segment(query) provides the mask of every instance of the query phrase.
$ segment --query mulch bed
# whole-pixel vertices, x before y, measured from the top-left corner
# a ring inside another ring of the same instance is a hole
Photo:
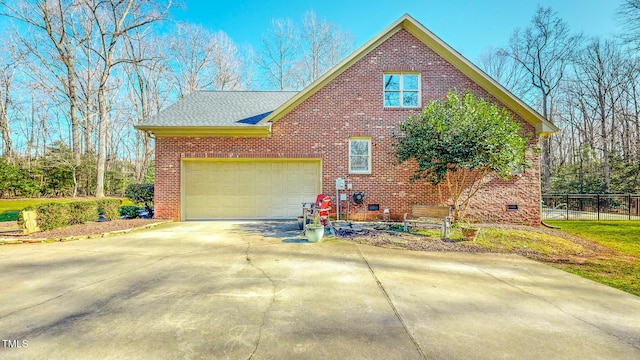
[[[150,224],[157,223],[159,220],[149,219],[130,219],[126,220],[117,220],[101,222],[92,222],[84,224],[73,225],[63,228],[43,231],[27,235],[22,235],[18,236],[12,235],[5,235],[2,237],[13,237],[21,239],[41,239],[64,238],[72,236],[84,236],[95,235],[114,231],[125,230],[141,227]],[[4,222],[0,224],[0,229],[17,228],[16,222]]]
[[[366,244],[380,247],[404,249],[418,251],[451,252],[467,252],[472,253],[487,252],[487,250],[479,247],[470,242],[462,241],[434,239],[429,239],[419,235],[386,230],[364,229],[354,232],[337,230],[337,237],[362,244]]]
[[[493,252],[489,249],[481,247],[472,241],[456,240],[446,240],[430,238],[417,234],[404,233],[385,229],[385,225],[366,224],[356,231],[347,228],[338,230],[336,234],[339,238],[359,243],[388,248],[406,249],[416,251],[483,253]],[[562,238],[582,246],[591,254],[603,254],[613,252],[610,248],[564,232],[550,228],[505,224],[477,224],[482,228],[497,228],[530,231]],[[514,253],[531,258],[539,258],[538,254],[529,252],[524,249],[517,249]],[[567,259],[554,259],[561,263]],[[554,260],[545,256],[546,260]]]

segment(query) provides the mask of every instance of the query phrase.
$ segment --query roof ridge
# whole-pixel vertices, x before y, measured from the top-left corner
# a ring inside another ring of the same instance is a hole
[[[253,121],[257,122],[276,108],[289,98],[293,96],[298,92],[260,91],[219,91],[203,90],[190,93],[153,116],[138,123],[135,128],[142,129],[163,127],[167,128],[176,127],[220,127],[255,126]]]
[[[399,18],[318,78],[277,108],[269,115],[262,119],[259,123],[275,122],[341,74],[399,31],[403,29],[412,35],[479,86],[505,106],[535,127],[537,135],[547,136],[559,130],[556,126],[521,99],[515,95],[481,69],[407,13]]]

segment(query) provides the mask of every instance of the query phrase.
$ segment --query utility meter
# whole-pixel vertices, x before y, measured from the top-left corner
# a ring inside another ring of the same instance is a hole
[[[339,190],[345,190],[345,180],[342,178],[337,178],[336,181],[336,189]]]

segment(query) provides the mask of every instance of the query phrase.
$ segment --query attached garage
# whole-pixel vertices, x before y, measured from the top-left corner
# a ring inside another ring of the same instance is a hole
[[[312,202],[321,191],[321,161],[317,159],[292,160],[272,159],[183,159],[182,166],[181,198],[182,220],[230,219],[292,219],[301,214],[301,203]]]

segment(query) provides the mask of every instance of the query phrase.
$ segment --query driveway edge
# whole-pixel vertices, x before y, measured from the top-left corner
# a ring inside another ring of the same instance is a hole
[[[121,230],[117,230],[98,234],[85,235],[71,236],[67,237],[49,238],[24,239],[16,238],[0,239],[0,245],[30,244],[48,243],[59,242],[64,242],[97,238],[101,238],[115,236],[125,234],[136,231],[154,228],[160,225],[173,222],[172,220],[164,220],[149,224],[148,224],[135,228]]]

